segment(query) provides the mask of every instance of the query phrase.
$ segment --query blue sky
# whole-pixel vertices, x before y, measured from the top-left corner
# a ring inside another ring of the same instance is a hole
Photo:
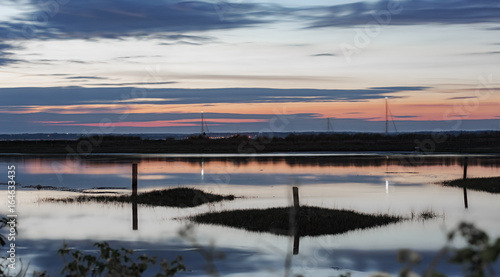
[[[225,1],[96,1],[62,0],[22,1],[0,0],[2,8],[0,12],[0,125],[3,133],[46,132],[84,132],[96,127],[115,133],[146,132],[198,132],[200,113],[204,111],[210,130],[224,132],[259,131],[326,131],[328,120],[336,131],[385,131],[385,97],[390,107],[390,117],[399,131],[500,129],[498,108],[500,103],[500,2],[491,0],[400,1],[260,1],[247,0]]]

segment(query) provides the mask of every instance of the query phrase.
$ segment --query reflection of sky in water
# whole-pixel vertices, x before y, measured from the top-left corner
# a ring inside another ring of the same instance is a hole
[[[133,231],[131,227],[131,205],[75,204],[68,205],[38,201],[47,197],[59,197],[76,193],[45,190],[22,190],[18,192],[19,226],[19,252],[26,259],[32,259],[32,267],[40,266],[54,270],[57,277],[60,267],[54,254],[64,241],[88,250],[92,242],[106,240],[121,246],[134,248],[152,255],[169,258],[180,254],[184,256],[186,265],[195,270],[185,275],[203,276],[203,260],[190,243],[179,238],[178,232],[186,222],[173,219],[208,211],[284,206],[291,204],[290,185],[300,185],[300,200],[302,204],[333,208],[345,208],[371,213],[381,212],[406,215],[431,209],[445,217],[423,222],[406,222],[370,230],[350,232],[344,235],[300,238],[300,254],[292,257],[292,273],[310,276],[334,276],[341,273],[332,268],[348,269],[364,277],[364,272],[383,271],[396,272],[403,267],[396,262],[396,251],[401,248],[415,249],[424,255],[424,266],[445,242],[445,232],[463,220],[475,222],[493,237],[500,236],[500,216],[495,212],[498,208],[498,195],[469,191],[469,209],[464,209],[462,190],[432,184],[441,180],[462,178],[462,166],[459,158],[428,159],[418,166],[402,165],[400,159],[361,158],[335,159],[322,158],[262,159],[204,159],[202,164],[201,159],[160,158],[121,160],[103,158],[78,162],[57,158],[18,157],[0,160],[0,166],[4,168],[11,163],[16,164],[18,181],[24,185],[40,185],[78,189],[97,187],[131,187],[131,161],[139,162],[139,187],[143,189],[167,186],[196,186],[211,192],[244,196],[248,198],[185,209],[138,206],[139,230]],[[218,226],[196,225],[196,238],[206,248],[213,241],[218,250],[226,253],[226,258],[215,263],[223,276],[238,276],[238,273],[265,276],[284,275],[285,256],[291,251],[291,239],[267,234],[260,234]],[[487,159],[480,162],[470,158],[468,176],[500,176],[500,159]],[[459,276],[459,269],[443,265],[445,271]],[[6,191],[1,191],[0,197],[6,197]]]
[[[280,185],[298,182],[302,185],[317,184],[358,183],[385,186],[387,179],[392,186],[412,185],[416,186],[435,181],[462,177],[460,160],[453,158],[435,160],[429,159],[417,166],[408,166],[400,159],[370,158],[328,159],[324,157],[264,159],[236,158],[226,159],[173,158],[167,159],[135,159],[123,160],[99,158],[84,160],[63,157],[46,158],[21,156],[11,161],[17,166],[17,181],[23,185],[65,187],[73,189],[81,189],[97,187],[129,187],[131,182],[131,163],[139,162],[139,179],[141,188],[164,186],[174,186],[197,185],[201,183],[212,184],[251,185],[255,186],[268,185]],[[469,177],[496,175],[498,160],[489,159],[493,165],[469,164]],[[7,162],[1,161],[0,166],[6,166]]]

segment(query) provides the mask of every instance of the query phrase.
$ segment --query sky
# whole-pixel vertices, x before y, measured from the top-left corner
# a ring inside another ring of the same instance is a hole
[[[388,118],[388,132],[480,130],[500,130],[500,2],[496,0],[409,0],[353,1],[241,0],[227,1],[115,0],[109,1],[87,0],[0,0],[0,128],[2,133],[195,133],[201,131],[200,118],[202,113],[210,132],[276,132],[331,131],[384,132]]]

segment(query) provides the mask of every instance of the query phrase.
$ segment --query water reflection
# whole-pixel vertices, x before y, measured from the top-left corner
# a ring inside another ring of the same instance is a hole
[[[204,180],[204,161],[202,157],[201,164],[201,181],[203,184]]]
[[[20,162],[28,162],[33,169],[40,168],[47,170],[54,170],[54,168],[69,169],[74,168],[71,164],[78,163],[92,165],[119,164],[126,164],[139,163],[144,161],[153,162],[181,162],[195,166],[200,166],[200,159],[207,163],[215,162],[230,163],[236,167],[244,166],[245,167],[251,164],[265,165],[274,164],[280,164],[284,163],[291,166],[311,166],[318,167],[327,166],[346,167],[353,166],[360,167],[390,165],[398,165],[411,167],[418,166],[434,165],[449,166],[462,164],[464,157],[463,155],[421,155],[417,156],[411,155],[363,155],[359,156],[351,155],[346,156],[338,155],[327,155],[317,156],[312,153],[299,156],[295,155],[261,156],[219,156],[201,155],[197,156],[167,155],[92,155],[85,157],[67,155],[63,156],[54,155],[52,156],[37,156],[33,155],[19,156],[9,156],[9,160]],[[496,167],[500,166],[500,160],[497,156],[489,155],[474,156],[470,155],[469,164],[473,166]]]
[[[129,187],[130,173],[130,164],[138,163],[141,173],[141,188],[160,186],[178,186],[206,184],[261,185],[283,185],[288,183],[290,178],[299,180],[304,184],[363,183],[375,183],[382,184],[387,188],[387,182],[396,186],[419,186],[426,183],[453,178],[458,179],[463,157],[458,156],[444,157],[427,157],[419,158],[420,163],[411,165],[405,161],[410,156],[330,157],[238,157],[154,157],[126,156],[122,159],[116,156],[100,156],[80,160],[61,157],[19,157],[12,159],[14,163],[18,163],[22,169],[19,176],[19,182],[24,185],[36,185],[87,189],[104,186],[109,187]],[[493,157],[471,157],[468,163],[471,176],[484,177],[496,175],[500,164],[500,159]]]
[[[22,209],[19,239],[23,244],[26,261],[31,260],[34,267],[43,267],[45,262],[53,263],[54,246],[43,248],[38,245],[55,245],[64,240],[77,246],[94,241],[105,240],[167,258],[182,253],[188,266],[193,268],[192,276],[203,276],[203,261],[190,244],[179,239],[178,232],[187,222],[174,219],[210,211],[287,206],[292,203],[291,185],[300,182],[300,200],[304,205],[355,210],[368,213],[386,213],[407,215],[411,212],[430,209],[446,217],[423,223],[415,222],[399,224],[373,230],[357,231],[342,235],[313,238],[303,237],[297,240],[297,254],[291,261],[291,272],[311,276],[330,276],[337,273],[334,268],[348,269],[353,272],[387,271],[394,273],[400,268],[396,262],[396,249],[409,248],[421,251],[427,263],[444,243],[447,229],[454,227],[457,222],[464,220],[475,222],[493,237],[500,237],[500,214],[495,212],[498,208],[499,195],[439,186],[440,181],[463,178],[464,174],[463,156],[441,156],[417,157],[390,155],[372,156],[242,157],[205,157],[153,156],[130,155],[126,156],[102,156],[79,159],[62,156],[14,156],[0,159],[0,167],[12,163],[16,164],[18,182],[23,186],[49,186],[79,190],[100,187],[117,188],[117,192],[132,193],[133,173],[132,164],[137,163],[137,192],[159,188],[189,186],[220,194],[232,194],[245,197],[234,201],[183,209],[164,207],[147,207],[135,204],[106,205],[95,203],[73,205],[39,202],[43,198],[76,196],[71,192],[39,190],[21,187],[18,195]],[[226,253],[226,259],[216,263],[222,275],[241,274],[275,276],[284,273],[283,263],[289,250],[293,253],[293,239],[266,234],[256,234],[230,228],[198,225],[196,233],[201,245],[209,245],[213,242],[218,249]],[[469,156],[466,174],[467,178],[500,176],[500,158],[489,156]],[[442,267],[451,275],[459,275],[459,268]],[[1,185],[0,197],[6,197],[6,186]],[[57,266],[54,277],[61,271]]]

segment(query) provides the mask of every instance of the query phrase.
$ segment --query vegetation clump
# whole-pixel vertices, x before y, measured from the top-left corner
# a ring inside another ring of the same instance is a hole
[[[443,215],[440,215],[435,212],[431,209],[427,209],[419,213],[417,213],[414,211],[411,212],[410,219],[413,220],[426,220],[435,218],[440,217],[444,217],[444,213]]]
[[[281,235],[293,235],[294,228],[297,236],[317,236],[331,234],[338,234],[345,233],[349,231],[369,228],[386,225],[400,221],[404,219],[403,217],[379,214],[375,215],[365,214],[347,210],[339,210],[314,207],[302,206],[296,214],[293,207],[287,207],[263,209],[255,209],[227,211],[207,213],[190,217],[194,222],[201,223],[228,226],[258,232],[268,232]]]
[[[486,178],[480,178],[460,179],[442,182],[443,186],[457,187],[486,192],[493,193],[500,193],[500,177],[490,177]]]
[[[84,255],[80,250],[71,250],[65,243],[62,249],[59,249],[58,254],[63,257],[65,265],[61,273],[67,276],[142,276],[150,265],[156,265],[157,259],[155,256],[149,257],[145,254],[133,258],[134,250],[124,248],[118,249],[111,248],[107,242],[93,244],[99,249],[99,255]],[[180,256],[169,263],[166,259],[160,263],[161,270],[154,277],[168,277],[173,276],[178,272],[187,270],[182,263],[182,257]],[[67,256],[70,260],[65,260]]]
[[[421,275],[411,269],[422,261],[421,255],[416,252],[408,249],[399,250],[398,257],[399,262],[407,265],[400,271],[399,276],[432,277],[444,277],[448,275],[437,271],[437,266],[442,259],[451,264],[456,264],[461,266],[462,270],[462,276],[469,277],[477,277],[498,276],[494,270],[498,265],[498,259],[500,255],[500,238],[493,240],[482,230],[470,223],[462,222],[454,229],[448,232],[447,241],[445,245],[427,268]],[[460,248],[453,247],[453,242],[455,237],[459,237],[467,242],[467,246]]]
[[[182,207],[194,207],[202,205],[206,203],[217,202],[224,200],[234,200],[234,195],[228,195],[226,196],[208,193],[202,191],[197,189],[187,188],[171,188],[173,189],[157,190],[138,194],[137,196],[125,195],[115,196],[117,195],[105,196],[82,195],[77,197],[60,199],[50,198],[45,200],[52,202],[61,202],[70,203],[74,202],[78,203],[91,202],[99,202],[108,203],[112,202],[125,203],[134,203],[155,206]]]

